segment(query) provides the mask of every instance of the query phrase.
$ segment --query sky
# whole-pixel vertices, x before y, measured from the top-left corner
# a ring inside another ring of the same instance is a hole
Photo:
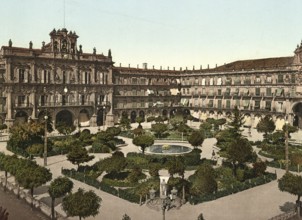
[[[189,68],[206,68],[208,64],[212,67],[239,60],[289,56],[293,56],[293,52],[302,39],[302,0],[175,0],[64,0],[47,0],[0,0],[0,12],[1,16],[0,23],[0,45],[7,45],[10,38],[13,42],[13,46],[28,47],[29,41],[33,42],[33,48],[41,48],[42,41],[49,42],[50,38],[49,34],[54,28],[59,29],[64,27],[68,30],[75,31],[79,36],[78,41],[83,47],[83,51],[89,53],[96,47],[97,53],[104,53],[106,56],[110,48],[116,66],[124,66],[141,67],[143,63],[147,63],[149,68],[153,67],[158,68]]]

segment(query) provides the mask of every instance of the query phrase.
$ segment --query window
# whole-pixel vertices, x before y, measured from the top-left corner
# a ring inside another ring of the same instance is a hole
[[[225,96],[229,96],[230,94],[230,88],[226,88],[225,95]]]
[[[266,83],[270,84],[271,82],[272,84],[272,80],[271,76],[267,76],[266,79]]]
[[[202,88],[202,95],[206,95],[206,91],[205,88]]]
[[[132,90],[132,95],[135,96],[137,95],[137,91],[136,90]]]
[[[283,95],[284,91],[282,88],[277,88],[275,94],[276,96],[280,96]]]
[[[272,93],[271,88],[266,88],[266,96],[272,96]]]
[[[45,106],[45,105],[47,98],[45,95],[41,95],[41,101],[40,99],[41,103],[41,106]]]
[[[199,99],[196,98],[194,101],[194,106],[197,107],[199,106]]]
[[[80,101],[81,105],[84,105],[85,103],[85,95],[83,94],[81,94],[81,98]]]
[[[220,89],[217,90],[218,95],[222,95],[222,90]]]
[[[26,104],[26,97],[24,96],[18,96],[18,106],[25,106]]]
[[[243,105],[244,109],[248,109],[249,107],[250,100],[244,100]]]
[[[260,109],[260,101],[259,100],[255,100],[255,104],[254,109]]]
[[[137,78],[132,78],[132,84],[137,84]]]
[[[221,78],[217,78],[217,85],[222,85],[222,79]]]
[[[218,108],[221,109],[222,107],[222,100],[218,100]]]
[[[230,100],[226,100],[226,108],[229,108],[227,109],[231,108],[231,104]]]
[[[256,84],[260,84],[261,83],[261,79],[260,76],[256,76],[255,82]]]
[[[194,85],[198,85],[199,83],[198,78],[195,78],[195,80]]]
[[[229,76],[227,79],[226,77],[225,85],[231,85],[232,84],[232,80]]]
[[[251,80],[249,76],[246,76],[244,82],[245,85],[250,85],[251,84]]]
[[[278,83],[283,83],[284,82],[283,77],[283,75],[282,74],[278,74]]]
[[[270,111],[271,109],[271,101],[265,101],[265,109]]]
[[[212,108],[213,106],[213,100],[209,100],[208,105],[209,108]]]
[[[239,92],[239,88],[236,88],[234,94],[236,96],[238,96]]]
[[[215,95],[214,94],[214,90],[215,89],[211,88],[210,87],[208,95],[211,96]]]
[[[144,85],[146,84],[146,79],[145,78],[141,78],[141,84]]]
[[[241,84],[241,80],[240,77],[236,76],[238,77],[235,77],[234,84],[236,85],[240,85]]]
[[[19,82],[22,83],[25,81],[25,70],[23,69],[19,69]]]
[[[202,82],[202,83],[200,84],[205,85],[205,77],[204,79],[203,77]]]
[[[210,85],[213,85],[214,81],[214,79],[212,78],[210,78]]]
[[[295,83],[295,76],[293,75],[291,75],[291,83]]]
[[[255,94],[256,96],[260,96],[260,88],[255,88]]]

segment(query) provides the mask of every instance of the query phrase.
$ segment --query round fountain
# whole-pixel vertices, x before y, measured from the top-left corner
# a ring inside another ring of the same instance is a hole
[[[164,154],[177,155],[191,152],[192,150],[192,148],[186,146],[175,144],[155,144],[151,146],[147,148],[146,148],[145,152],[151,154]]]

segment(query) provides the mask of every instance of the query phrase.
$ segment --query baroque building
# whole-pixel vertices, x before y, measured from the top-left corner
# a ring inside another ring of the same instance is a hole
[[[228,117],[231,113],[233,108],[237,105],[245,117],[245,125],[249,127],[255,127],[259,120],[266,115],[272,116],[276,123],[277,129],[281,129],[286,121],[302,129],[302,43],[298,45],[292,57],[285,57],[238,61],[213,68],[194,70],[183,69],[177,70],[148,68],[146,62],[142,68],[124,67],[115,67],[110,50],[107,55],[97,54],[95,49],[90,53],[83,53],[81,45],[77,45],[77,36],[75,32],[69,32],[65,29],[50,32],[50,42],[46,45],[43,41],[41,49],[34,49],[31,41],[28,48],[13,47],[11,39],[8,46],[2,46],[0,53],[0,75],[1,91],[0,110],[0,123],[11,125],[29,120],[42,120],[45,114],[49,115],[53,121],[54,125],[61,122],[78,126],[100,126],[105,124],[111,126],[118,122],[122,116],[128,116],[133,123],[138,116],[143,117],[163,115],[168,117],[180,110],[199,119]]]

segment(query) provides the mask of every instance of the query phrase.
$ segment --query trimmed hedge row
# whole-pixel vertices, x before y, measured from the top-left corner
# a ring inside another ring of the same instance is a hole
[[[251,188],[257,186],[267,183],[276,179],[276,174],[271,173],[267,173],[266,175],[247,180],[243,182],[232,185],[231,187],[223,190],[221,190],[213,194],[209,194],[200,196],[191,196],[189,199],[190,204],[194,204],[193,205],[208,201],[214,200],[232,194]]]
[[[89,176],[87,176],[83,173],[75,171],[74,169],[70,170],[66,169],[62,169],[62,174],[69,177],[79,181],[83,182],[87,184],[103,191],[119,197],[126,200],[130,202],[139,204],[139,196],[128,192],[128,190],[124,189],[118,189],[118,190],[111,186],[102,182],[100,182],[93,178]]]
[[[278,161],[274,160],[270,162],[268,162],[268,166],[281,169],[285,169],[285,164],[281,164],[281,168],[280,165],[280,163]],[[289,170],[294,172],[298,172],[298,166],[289,165]],[[301,172],[302,167],[300,167],[299,172]]]

